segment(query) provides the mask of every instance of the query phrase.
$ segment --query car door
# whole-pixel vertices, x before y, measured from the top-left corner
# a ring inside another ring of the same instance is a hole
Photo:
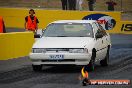
[[[99,55],[100,59],[104,59],[106,55],[107,51],[107,46],[108,48],[107,41],[107,34],[101,25],[97,23],[98,27],[98,32],[101,33],[102,37],[101,40],[102,42],[101,43],[100,56]]]
[[[99,29],[99,25],[96,23],[91,24],[93,25],[94,32],[95,42],[96,56],[96,61],[100,60],[102,57],[103,51],[102,53],[103,44],[102,46],[103,42],[102,43],[103,39],[102,41],[103,34],[101,38],[96,38],[97,33],[98,34],[101,34],[101,30]]]
[[[103,48],[103,50],[102,51],[105,58],[107,52],[108,46],[108,39],[109,41],[108,36],[106,32],[103,27],[99,24],[99,26],[103,36],[102,38],[103,42],[103,46],[102,44]]]

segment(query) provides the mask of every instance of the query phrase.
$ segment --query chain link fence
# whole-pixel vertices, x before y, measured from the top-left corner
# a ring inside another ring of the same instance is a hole
[[[17,7],[36,8],[51,9],[61,9],[61,0],[0,0],[0,7]],[[115,6],[115,10],[117,11],[132,12],[132,9],[130,9],[132,5],[132,0],[112,0],[118,4]],[[95,11],[107,11],[107,7],[106,2],[110,0],[96,0],[95,7],[94,6]],[[87,0],[84,0],[83,5],[82,3],[83,10],[88,10],[88,4]]]

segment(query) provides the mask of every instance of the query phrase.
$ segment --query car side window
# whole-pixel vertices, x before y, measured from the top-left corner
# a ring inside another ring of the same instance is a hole
[[[99,24],[99,28],[101,31],[103,36],[106,36],[107,34],[103,27]]]
[[[97,27],[98,30],[97,31],[96,35],[102,35],[103,38],[103,34],[101,29],[98,23],[95,23]]]
[[[100,24],[96,23],[98,27],[98,29],[97,33],[99,33],[103,36],[102,37],[107,35],[106,31],[104,29]]]
[[[100,29],[98,29],[97,32],[97,34],[101,34],[103,36],[102,30]]]

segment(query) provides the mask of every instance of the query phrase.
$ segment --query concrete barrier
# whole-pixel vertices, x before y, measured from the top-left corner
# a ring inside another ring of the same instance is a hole
[[[28,55],[31,50],[32,46],[34,42],[34,37],[33,33],[29,32],[22,32],[18,33],[6,33],[4,34],[0,33],[0,60],[6,60],[10,59],[15,58],[26,56]]]
[[[108,16],[115,20],[117,23],[120,22],[121,18],[121,13],[119,12],[109,12],[93,11],[71,11],[55,10],[47,10],[39,9],[35,9],[36,15],[38,18],[40,22],[39,24],[39,28],[44,28],[51,22],[58,20],[82,20],[83,18],[88,16],[92,14],[93,16],[94,14],[97,15],[92,17],[94,18],[89,18],[90,20],[92,19],[97,20],[101,20],[106,18],[102,18],[105,17],[107,18],[105,19],[110,19],[106,17],[109,17]],[[24,28],[24,25],[25,17],[29,15],[29,9],[23,9],[25,8],[20,9],[16,8],[0,8],[0,15],[3,16],[6,26],[7,27],[20,28]],[[105,20],[104,21],[105,24]]]
[[[35,9],[36,15],[38,18],[40,22],[39,25],[40,30],[41,28],[45,28],[49,23],[57,20],[79,20],[83,19],[88,20],[92,20],[90,19],[96,20],[101,23],[102,26],[107,30],[108,30],[109,33],[119,33],[132,34],[131,25],[125,25],[127,27],[127,31],[123,29],[122,30],[122,25],[123,23],[127,24],[125,23],[129,23],[131,24],[132,22],[132,21],[121,21],[121,12],[107,12],[93,11],[89,12],[91,11],[71,11],[55,10],[47,10],[39,9]],[[3,16],[5,23],[6,27],[20,28],[24,28],[24,25],[25,17],[29,15],[29,9],[19,8],[0,8],[0,15]]]

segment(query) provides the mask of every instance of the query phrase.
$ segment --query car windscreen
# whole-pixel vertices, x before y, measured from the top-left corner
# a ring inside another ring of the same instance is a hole
[[[48,37],[93,37],[93,29],[91,24],[87,23],[53,23],[51,24],[46,28],[44,33],[43,36]]]

